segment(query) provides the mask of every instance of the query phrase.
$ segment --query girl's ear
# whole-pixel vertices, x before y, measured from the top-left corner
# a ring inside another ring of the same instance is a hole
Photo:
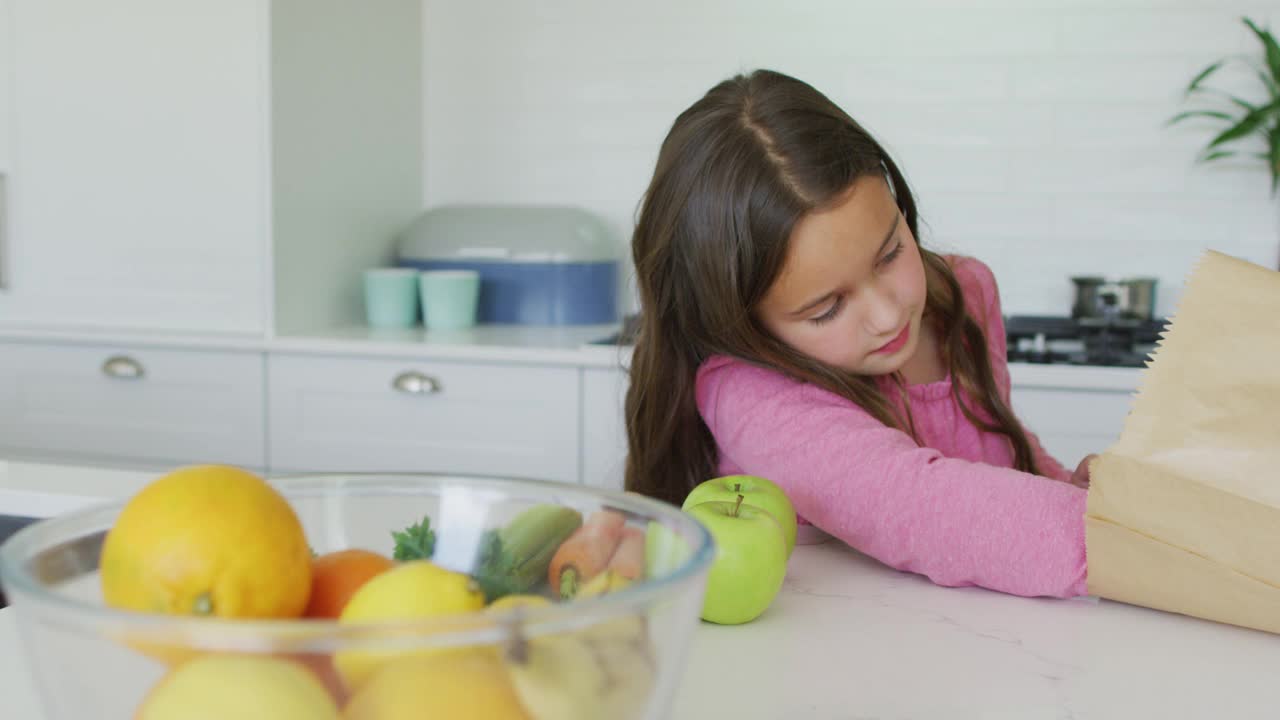
[[[887,184],[892,196],[896,203],[898,200],[898,194],[896,186],[891,173],[885,162],[882,159],[879,164],[882,170],[883,176]]]

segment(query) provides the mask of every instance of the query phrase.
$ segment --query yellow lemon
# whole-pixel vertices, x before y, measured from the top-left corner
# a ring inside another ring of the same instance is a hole
[[[486,607],[486,611],[497,612],[508,610],[519,607],[524,607],[526,608],[548,606],[552,602],[545,597],[540,595],[524,594],[513,594],[504,596],[496,600]]]
[[[404,658],[390,662],[377,671],[346,705],[344,720],[418,720],[422,718],[447,718],[454,720],[527,720],[528,716],[516,695],[501,661],[491,653],[461,650]]]
[[[239,720],[338,720],[339,710],[328,692],[312,672],[296,663],[276,658],[239,655],[205,655],[176,666],[151,690],[136,713],[135,720],[224,720],[228,718]]]
[[[311,587],[311,554],[302,526],[289,503],[263,479],[240,468],[217,465],[184,467],[155,480],[130,499],[105,539],[100,565],[104,601],[111,606],[146,612],[183,615],[205,615],[232,618],[283,618],[299,616],[306,607]]]
[[[365,583],[348,601],[339,619],[339,623],[352,624],[432,618],[478,611],[484,607],[484,596],[478,585],[467,575],[442,568],[427,561],[412,561],[383,572]],[[375,651],[347,650],[335,654],[334,662],[348,689],[354,692],[379,666],[394,658],[433,654],[434,650],[412,651]]]

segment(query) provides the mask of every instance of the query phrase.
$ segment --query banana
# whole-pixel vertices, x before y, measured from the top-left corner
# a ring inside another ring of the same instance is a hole
[[[574,599],[587,598],[606,594],[620,590],[628,586],[633,581],[611,569],[600,573],[582,586],[574,596]]]
[[[630,720],[639,716],[645,708],[656,679],[656,670],[644,617],[629,614],[581,631],[527,638],[517,631],[506,648],[504,658],[517,693],[534,720]]]

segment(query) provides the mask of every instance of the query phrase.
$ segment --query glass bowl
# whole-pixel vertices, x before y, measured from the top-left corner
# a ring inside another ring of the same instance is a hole
[[[392,533],[429,517],[437,538],[432,562],[454,571],[473,573],[484,551],[486,534],[534,505],[551,504],[577,509],[585,519],[598,510],[613,510],[646,534],[646,575],[619,590],[592,597],[424,620],[350,624],[326,620],[238,620],[138,613],[103,604],[98,569],[103,540],[126,502],[122,500],[44,520],[21,530],[0,547],[0,581],[16,613],[25,651],[49,720],[137,718],[150,693],[175,667],[194,658],[250,656],[298,664],[315,674],[340,709],[359,693],[335,671],[334,657],[346,652],[381,658],[386,669],[399,659],[480,648],[492,653],[529,719],[601,717],[611,720],[664,717],[681,676],[691,633],[698,622],[713,545],[707,530],[677,508],[636,494],[530,480],[460,476],[371,474],[269,478],[298,515],[315,554],[358,547],[392,555]],[[483,717],[482,703],[454,718]],[[534,591],[552,596],[546,582]]]

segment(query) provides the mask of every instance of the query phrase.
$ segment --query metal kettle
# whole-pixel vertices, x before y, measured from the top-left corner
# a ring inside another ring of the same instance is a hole
[[[1138,320],[1145,321],[1153,319],[1157,278],[1140,277],[1116,279],[1099,276],[1078,276],[1070,278],[1075,285],[1075,298],[1072,310],[1072,318],[1111,322],[1118,320]]]

